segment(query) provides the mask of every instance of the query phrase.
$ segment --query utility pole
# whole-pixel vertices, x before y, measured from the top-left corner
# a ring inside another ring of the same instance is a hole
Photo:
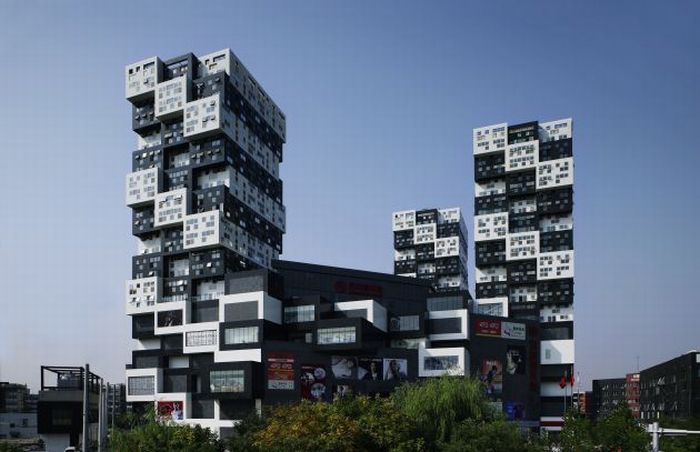
[[[99,395],[98,418],[98,452],[102,452],[103,440],[103,430],[105,425],[103,419],[105,408],[105,398],[103,381],[104,380],[100,379],[99,390]]]
[[[86,363],[84,368],[82,381],[83,385],[83,420],[82,451],[87,452],[89,437],[89,385],[90,377],[89,364]]]

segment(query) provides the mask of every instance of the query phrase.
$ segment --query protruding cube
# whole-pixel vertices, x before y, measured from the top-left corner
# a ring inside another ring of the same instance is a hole
[[[159,58],[154,57],[126,66],[125,71],[125,95],[128,100],[133,102],[145,98],[153,96],[156,86],[162,79],[163,75],[162,64]]]

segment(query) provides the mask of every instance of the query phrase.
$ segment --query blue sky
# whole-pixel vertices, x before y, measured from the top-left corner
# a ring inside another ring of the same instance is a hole
[[[190,51],[200,55],[230,46],[287,114],[288,138],[282,172],[288,216],[283,258],[388,272],[392,271],[391,211],[411,208],[460,206],[465,209],[471,236],[473,203],[472,128],[493,123],[575,118],[576,366],[587,386],[591,378],[619,376],[636,368],[636,355],[642,368],[700,346],[700,309],[695,282],[700,252],[696,231],[700,215],[697,176],[700,159],[696,132],[700,119],[700,30],[694,21],[700,11],[698,2],[558,1],[368,2],[57,2],[5,1],[0,4],[0,182],[0,380],[26,382],[37,388],[40,364],[76,365],[89,361],[93,369],[112,381],[122,381],[124,365],[130,358],[130,322],[124,311],[124,280],[128,279],[136,241],[130,236],[130,210],[124,206],[124,179],[136,141],[130,129],[130,105],[124,100],[123,66],[152,55],[168,58]],[[473,248],[470,275],[473,288]]]

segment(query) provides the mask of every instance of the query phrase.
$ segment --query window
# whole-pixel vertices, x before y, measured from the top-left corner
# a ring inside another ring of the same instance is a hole
[[[69,426],[73,425],[73,414],[71,408],[55,407],[51,411],[51,422],[53,426]]]
[[[424,370],[446,370],[458,367],[458,356],[453,355],[451,356],[427,357],[424,358],[424,362],[423,364]]]
[[[225,392],[234,393],[239,393],[244,391],[244,385],[245,379],[243,370],[216,370],[210,372],[210,389],[212,393],[221,393]]]
[[[195,331],[186,333],[186,346],[190,347],[216,345],[217,343],[217,336],[218,334],[216,330],[207,330],[203,331]]]
[[[428,311],[436,311],[455,310],[464,308],[464,303],[462,297],[442,297],[438,298],[429,298],[427,301],[428,307]]]
[[[225,336],[224,340],[226,345],[253,343],[259,342],[259,326],[252,326],[250,327],[226,328],[225,331]]]
[[[284,323],[294,323],[314,321],[315,319],[315,305],[305,305],[303,306],[293,306],[284,308]]]
[[[151,395],[155,393],[154,382],[154,376],[141,376],[137,377],[128,377],[128,395]]]
[[[409,316],[403,316],[391,318],[389,328],[390,326],[390,331],[416,331],[420,330],[420,319],[418,315],[413,315]]]
[[[317,334],[317,344],[339,344],[352,343],[356,342],[356,331],[355,327],[340,327],[338,328],[326,328],[318,329]]]

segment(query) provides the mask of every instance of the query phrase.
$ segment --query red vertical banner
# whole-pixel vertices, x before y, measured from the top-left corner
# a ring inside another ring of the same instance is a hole
[[[271,390],[294,390],[295,385],[294,366],[294,359],[293,354],[281,352],[270,352],[267,357],[266,375],[268,384],[267,387]]]

